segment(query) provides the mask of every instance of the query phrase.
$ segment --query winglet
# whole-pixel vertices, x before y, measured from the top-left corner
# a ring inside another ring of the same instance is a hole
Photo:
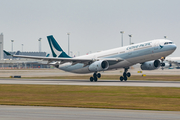
[[[3,50],[6,55],[11,56],[13,55],[8,52],[4,50]]]
[[[51,54],[47,54],[46,57],[49,57],[50,55]]]

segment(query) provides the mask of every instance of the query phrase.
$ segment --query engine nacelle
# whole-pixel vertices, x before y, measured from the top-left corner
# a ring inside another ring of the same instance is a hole
[[[101,60],[99,61],[93,62],[89,67],[89,71],[94,72],[99,71],[103,71],[108,69],[109,68],[109,64],[108,61]]]
[[[161,64],[159,60],[154,60],[156,61],[149,61],[142,64],[141,67],[142,70],[154,70],[159,68]]]

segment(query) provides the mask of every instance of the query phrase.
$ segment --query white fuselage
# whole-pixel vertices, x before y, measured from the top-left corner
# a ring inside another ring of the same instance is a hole
[[[165,57],[173,53],[176,48],[176,45],[172,43],[173,42],[172,41],[164,39],[156,39],[158,40],[154,40],[136,44],[131,45],[117,48],[103,51],[77,57],[74,58],[79,59],[77,58],[81,59],[86,58],[94,60],[99,59],[103,59],[105,60],[109,58],[115,58],[124,59],[116,64],[112,65],[111,64],[107,70],[109,70],[121,68],[125,68],[133,65],[139,63],[143,63],[147,61],[156,60],[162,58],[160,57]],[[67,63],[61,64],[59,65],[59,69],[70,72],[77,73],[88,73],[92,72],[89,70],[89,65],[86,66],[82,63],[73,64],[69,62]],[[172,44],[164,44],[166,43],[170,43]]]

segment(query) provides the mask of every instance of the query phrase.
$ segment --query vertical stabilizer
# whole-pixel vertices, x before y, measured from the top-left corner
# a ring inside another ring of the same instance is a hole
[[[53,57],[59,57],[70,58],[70,56],[69,56],[65,53],[57,42],[52,35],[48,36],[47,37],[48,41],[50,46],[50,48],[52,52]]]

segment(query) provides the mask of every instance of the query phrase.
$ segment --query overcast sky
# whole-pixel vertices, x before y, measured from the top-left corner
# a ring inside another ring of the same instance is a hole
[[[68,39],[67,32],[70,32],[70,51],[78,52],[82,55],[90,51],[94,52],[113,48],[121,46],[121,39],[120,32],[121,30],[125,31],[124,36],[124,45],[129,45],[129,39],[128,34],[133,34],[132,42],[137,43],[147,41],[149,40],[162,38],[166,36],[176,44],[178,48],[171,56],[179,56],[180,48],[179,50],[180,44],[180,0],[0,0],[0,33],[4,33],[4,49],[11,52],[11,44],[10,40],[14,40],[14,51],[22,50],[21,44],[24,44],[23,51],[39,51],[38,39],[42,37],[42,51],[50,52],[50,49],[47,40],[46,36],[50,35],[54,35],[55,38],[64,50],[67,52],[68,48]]]

